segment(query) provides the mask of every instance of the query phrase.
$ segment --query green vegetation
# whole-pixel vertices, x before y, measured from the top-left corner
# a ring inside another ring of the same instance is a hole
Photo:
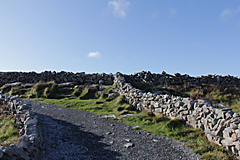
[[[40,83],[35,84],[31,89],[28,94],[27,97],[32,98],[36,98],[34,97],[38,98],[42,97],[49,98],[56,98],[58,90],[57,84],[56,84],[53,82],[46,82],[48,83],[42,82],[38,82]]]
[[[140,126],[139,130],[140,129],[147,131],[147,132],[165,136],[178,141],[185,142],[185,146],[192,148],[193,152],[200,155],[202,159],[234,159],[236,158],[233,154],[221,147],[208,141],[208,140],[204,133],[201,129],[195,129],[186,125],[183,121],[176,119],[170,119],[161,114],[155,116],[147,111],[143,111],[135,116],[126,117],[122,117],[120,120],[130,125],[135,126]],[[40,98],[36,99],[40,102],[63,106],[86,111],[97,113],[101,115],[110,114],[114,114],[116,117],[123,114],[130,113],[137,113],[130,105],[125,102],[123,94],[115,98],[109,99],[104,93],[97,99],[84,99],[84,100],[77,98],[52,99]],[[109,91],[109,89],[105,91]]]
[[[179,85],[172,86],[174,85],[166,86],[171,89],[171,94],[180,96],[185,97],[190,97],[194,99],[203,99],[211,103],[213,106],[218,107],[218,104],[221,104],[229,108],[232,108],[234,112],[236,112],[240,113],[240,89],[237,87],[231,88],[227,88],[220,86],[219,86],[212,84],[205,84],[201,86],[197,86],[202,88],[198,89],[197,87],[191,84],[186,84],[181,86]]]
[[[177,119],[170,119],[166,117],[165,117],[161,114],[157,116],[153,116],[152,114],[145,111],[144,111],[139,114],[139,115],[128,117],[122,118],[123,121],[128,124],[134,126],[139,126],[141,127],[136,129],[141,129],[154,134],[165,136],[172,139],[183,142],[185,142],[185,146],[188,147],[192,148],[193,152],[200,155],[202,160],[203,159],[235,159],[236,157],[231,153],[225,150],[224,148],[210,142],[208,140],[206,136],[202,130],[193,128],[186,125],[181,121]]]
[[[88,86],[86,86],[79,97],[79,99],[84,99],[82,100],[87,99],[96,99],[100,96],[97,94],[97,88],[91,88]]]
[[[124,101],[123,96],[119,96],[119,97],[109,100],[108,98],[102,99],[83,99],[73,98],[55,99],[51,99],[39,98],[37,99],[39,102],[52,104],[60,106],[82,110],[97,113],[102,115],[109,114],[113,114],[116,116],[126,113],[138,113],[135,111],[133,111],[131,106]]]
[[[101,115],[110,114],[114,114],[117,118],[117,116],[129,113],[137,113],[133,107],[125,102],[123,94],[115,98],[109,98],[108,95],[114,87],[107,88],[103,94],[99,95],[97,93],[97,89],[93,87],[88,86],[76,88],[72,88],[73,86],[64,87],[54,83],[55,82],[39,82],[31,88],[18,88],[18,87],[10,89],[3,86],[0,89],[6,93],[4,94],[19,94],[21,98],[36,100],[43,103],[47,103],[86,111],[93,112]],[[185,123],[177,119],[170,119],[160,114],[155,116],[145,111],[140,112],[137,116],[123,117],[119,119],[130,125],[141,127],[136,129],[141,129],[151,133],[162,135],[178,141],[185,142],[185,146],[192,148],[193,152],[200,155],[202,159],[234,159],[236,158],[232,153],[217,145],[209,142],[203,131],[199,129],[195,129],[184,124]],[[201,86],[202,90],[190,84],[180,86],[164,86],[170,88],[170,94],[177,95],[184,97],[190,97],[197,100],[199,98],[207,100],[216,106],[219,103],[227,106],[233,108],[235,112],[240,112],[240,93],[238,88],[226,89],[215,86]],[[139,85],[146,91],[150,91],[160,86],[155,87],[150,84]],[[132,86],[139,87],[137,83]],[[1,135],[3,135],[1,131]]]
[[[20,137],[18,135],[18,129],[14,127],[15,122],[13,121],[15,121],[15,117],[11,115],[7,115],[3,114],[1,115],[0,116],[0,145],[4,146],[8,146],[7,147],[11,144],[16,144],[19,140]]]

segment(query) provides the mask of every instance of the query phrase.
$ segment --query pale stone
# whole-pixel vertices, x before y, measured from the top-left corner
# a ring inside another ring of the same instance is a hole
[[[127,148],[135,146],[134,145],[134,143],[127,143],[123,146]]]

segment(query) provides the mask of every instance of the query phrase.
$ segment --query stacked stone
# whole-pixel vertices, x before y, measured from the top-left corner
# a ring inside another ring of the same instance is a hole
[[[208,75],[197,77],[192,77],[186,74],[182,75],[178,73],[174,73],[173,75],[167,74],[164,71],[160,74],[150,73],[152,72],[141,71],[143,72],[136,73],[133,75],[124,75],[125,78],[127,82],[138,82],[136,83],[144,82],[148,82],[155,85],[181,85],[185,84],[190,83],[197,86],[198,85],[200,85],[204,83],[207,84],[212,84],[219,85],[225,87],[240,87],[240,78],[238,77],[234,77],[229,75],[225,76],[217,75]]]
[[[102,83],[108,85],[114,84],[113,83],[113,75],[111,74],[107,74],[103,73],[101,74],[97,73],[89,74],[85,74],[85,72],[77,73],[67,72],[61,71],[63,72],[58,72],[52,71],[54,72],[49,71],[45,71],[45,72],[38,73],[34,72],[0,72],[0,84],[1,86],[7,83],[11,83],[20,82],[24,84],[29,83],[36,83],[40,81],[48,82],[50,81],[54,81],[57,83],[74,82],[78,84],[86,84],[84,83],[96,84],[100,81],[104,82]]]
[[[115,77],[114,82],[115,87],[119,94],[124,95],[127,102],[133,106],[138,110],[148,110],[156,114],[162,113],[167,116],[171,118],[178,118],[183,120],[190,125],[196,128],[200,128],[206,133],[209,140],[230,150],[235,154],[240,155],[240,113],[233,113],[232,109],[226,108],[222,108],[218,109],[214,107],[208,102],[204,100],[194,100],[190,98],[184,98],[176,96],[167,95],[159,94],[159,95],[148,92],[149,93],[144,93],[140,90],[133,87],[128,82],[127,84],[124,77],[121,73],[117,73],[113,76]]]
[[[2,104],[4,104],[8,105],[10,113],[16,116],[16,126],[21,129],[20,130],[20,135],[21,137],[19,141],[16,145],[12,144],[8,147],[6,147],[0,146],[0,159],[6,160],[15,159],[23,159],[27,160],[32,159],[40,159],[43,153],[43,141],[41,129],[38,122],[38,118],[37,115],[32,112],[31,111],[31,103],[29,102],[24,102],[20,100],[18,96],[8,96],[1,93],[0,94],[0,100]]]

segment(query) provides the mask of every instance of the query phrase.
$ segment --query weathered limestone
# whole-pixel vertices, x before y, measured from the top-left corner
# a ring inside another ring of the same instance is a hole
[[[0,94],[0,103],[3,105],[7,105],[11,113],[11,114],[15,115],[16,119],[16,126],[21,129],[20,132],[21,137],[17,145],[12,144],[8,147],[6,147],[0,146],[0,159],[27,159],[25,160],[32,159],[40,159],[42,155],[43,149],[43,140],[41,132],[41,129],[38,122],[38,118],[36,114],[32,112],[31,111],[31,103],[21,101],[18,96],[8,96],[1,93]]]

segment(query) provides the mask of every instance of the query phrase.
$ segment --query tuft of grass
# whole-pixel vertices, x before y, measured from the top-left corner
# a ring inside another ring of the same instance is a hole
[[[18,129],[14,127],[15,123],[15,117],[12,115],[7,115],[4,114],[0,115],[0,145],[8,147],[11,144],[17,144],[17,142],[18,142],[20,138],[18,134]]]
[[[53,81],[49,82],[45,82],[39,81],[41,82],[36,83],[31,89],[28,95],[28,98],[38,98],[42,97],[47,98],[57,98],[57,94],[59,90],[58,91],[58,87]]]
[[[89,99],[96,99],[100,96],[97,94],[97,90],[93,88],[91,88],[88,86],[86,86],[79,97],[79,99],[84,99],[82,100],[86,99],[84,100]]]
[[[74,97],[79,97],[81,95],[82,91],[80,88],[76,88],[78,89],[74,89],[74,91],[70,94]]]

